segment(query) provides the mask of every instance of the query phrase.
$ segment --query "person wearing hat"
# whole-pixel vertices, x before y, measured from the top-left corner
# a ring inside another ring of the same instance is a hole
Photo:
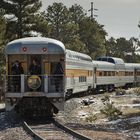
[[[25,73],[24,72],[23,68],[21,64],[17,59],[12,66],[11,70],[12,76],[12,84],[14,89],[12,90],[15,92],[19,92],[20,90],[21,84],[20,86],[21,82],[21,74]]]

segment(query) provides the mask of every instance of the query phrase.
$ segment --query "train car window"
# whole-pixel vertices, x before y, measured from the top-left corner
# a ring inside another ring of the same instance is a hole
[[[113,63],[115,64],[114,60],[112,58],[108,58],[108,62]]]
[[[28,66],[28,73],[29,73],[32,74],[30,73],[40,75],[44,74],[42,62],[42,56],[40,55],[29,55],[28,57],[29,61]],[[33,65],[36,65],[36,69],[34,69],[35,66]]]
[[[88,76],[90,76],[90,71],[88,69]]]
[[[104,76],[107,76],[107,71],[104,71]]]
[[[99,75],[100,76],[102,76],[102,72],[100,70]]]
[[[90,76],[93,76],[93,72],[91,70],[90,72]]]
[[[97,58],[96,60],[101,61],[101,58]]]
[[[115,76],[119,76],[119,72],[115,72]]]
[[[107,61],[107,58],[102,58],[102,61]]]
[[[79,78],[79,82],[86,82],[87,81],[87,77],[85,76],[80,76]]]
[[[125,76],[127,76],[127,72],[125,72]]]
[[[79,82],[81,82],[81,77],[79,77]]]
[[[27,74],[27,56],[25,55],[9,55],[8,58],[8,66],[9,70],[8,68],[8,74],[11,75],[12,74],[11,71],[12,65],[16,62],[14,61],[19,61],[19,62],[23,68],[24,72],[24,74]]]

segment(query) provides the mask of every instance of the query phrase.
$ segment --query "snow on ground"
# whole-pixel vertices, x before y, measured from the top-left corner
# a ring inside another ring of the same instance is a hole
[[[76,117],[79,119],[86,120],[86,116],[87,117],[92,114],[98,116],[100,114],[100,110],[103,109],[104,105],[102,98],[106,95],[104,94],[100,94],[96,95],[92,95],[80,98],[74,98],[71,100],[67,101],[66,106],[66,111],[69,107],[69,111],[67,112],[70,112]],[[124,95],[115,95],[115,91],[114,93],[108,93],[107,96],[109,96],[110,100],[110,101],[114,103],[115,107],[119,108],[122,112],[127,113],[129,114],[131,110],[137,112],[135,113],[140,112],[140,96],[136,95],[133,91],[133,89],[130,89],[126,91],[128,93]],[[97,117],[97,120],[93,123],[106,123],[107,121],[107,119],[106,118],[102,118],[102,115],[101,117]]]
[[[97,129],[95,133],[96,136],[96,132],[100,132],[102,131],[98,131],[100,127],[107,131],[104,133],[106,133],[111,130],[112,131],[118,132],[125,136],[131,137],[134,140],[140,140],[140,93],[139,95],[134,93],[132,89],[129,89],[125,95],[116,95],[114,91],[114,93],[100,94],[96,95],[92,95],[80,98],[75,98],[71,99],[66,102],[65,110],[66,112],[65,113],[66,117],[62,117],[63,122],[66,118],[65,122],[73,124],[81,124],[86,126],[90,126],[96,129],[97,127]],[[115,103],[113,105],[119,109],[121,112],[122,110],[123,115],[119,117],[119,119],[112,121],[108,120],[108,118],[103,115],[100,110],[104,108],[104,98],[106,97],[109,96],[110,102],[111,102]],[[92,120],[92,116],[93,117],[93,121],[88,121],[86,120],[90,120],[90,116]],[[97,116],[97,121],[96,119],[94,120]]]

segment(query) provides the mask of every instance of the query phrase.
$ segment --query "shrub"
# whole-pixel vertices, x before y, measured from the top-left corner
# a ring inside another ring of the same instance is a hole
[[[104,108],[99,111],[106,116],[109,120],[114,120],[118,119],[121,114],[122,116],[122,112],[114,106],[113,102],[111,102],[108,101],[104,104]]]
[[[103,103],[110,100],[108,95],[103,95],[105,96],[101,99]]]
[[[90,114],[88,115],[90,116],[86,117],[86,121],[89,122],[93,122],[97,120],[97,116],[94,114]]]
[[[135,94],[140,95],[140,88],[135,88],[134,91]]]
[[[118,88],[117,90],[116,88],[116,95],[122,95],[126,94],[126,93],[125,89]]]

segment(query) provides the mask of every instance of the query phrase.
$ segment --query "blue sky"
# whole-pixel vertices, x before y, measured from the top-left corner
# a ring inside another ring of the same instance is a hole
[[[43,5],[43,9],[45,9],[49,6],[47,5],[52,5],[53,2],[61,2],[68,7],[76,3],[80,5],[86,10],[88,11],[90,9],[90,5],[92,1],[94,4],[94,8],[96,8],[98,9],[97,13],[95,10],[94,13],[95,14],[99,15],[98,16],[96,19],[100,24],[104,25],[104,29],[106,30],[108,34],[108,38],[112,36],[113,37],[115,38],[124,37],[128,39],[132,37],[140,38],[140,28],[138,28],[138,23],[140,20],[140,0],[93,0],[95,1],[89,0],[54,0],[56,1],[50,0],[42,0]],[[89,14],[90,16],[90,13]]]

